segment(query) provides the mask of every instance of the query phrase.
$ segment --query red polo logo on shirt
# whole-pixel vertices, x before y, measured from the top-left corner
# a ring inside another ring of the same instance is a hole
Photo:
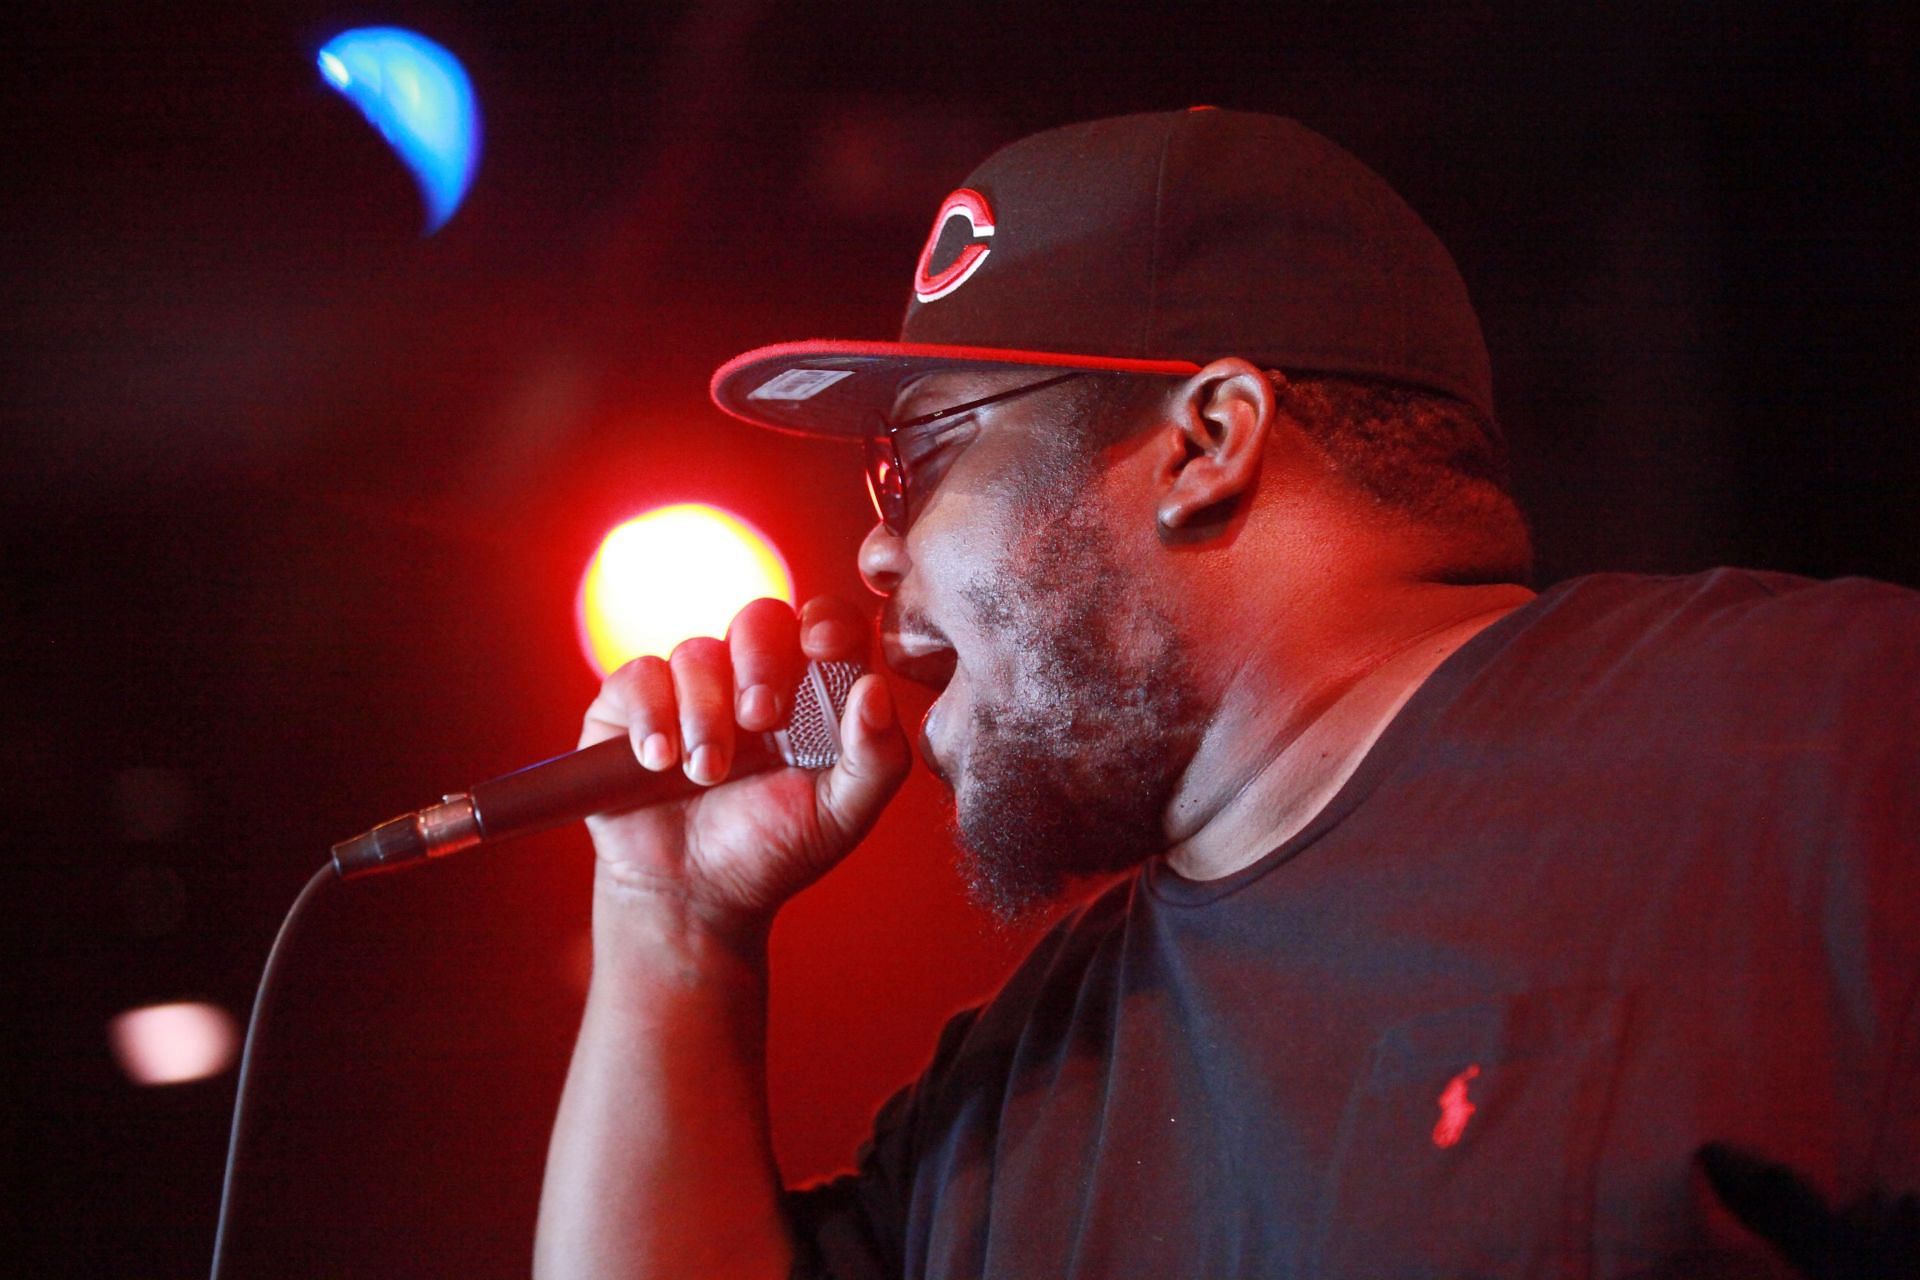
[[[1468,1098],[1468,1085],[1481,1073],[1478,1064],[1472,1064],[1453,1077],[1442,1092],[1438,1100],[1441,1117],[1433,1130],[1432,1139],[1435,1146],[1443,1149],[1450,1148],[1459,1142],[1469,1121],[1478,1108]]]
[[[918,302],[927,303],[946,296],[958,288],[982,265],[991,252],[991,246],[979,242],[994,236],[996,229],[993,213],[985,197],[978,192],[962,188],[950,194],[942,204],[917,265],[914,292]],[[956,216],[966,221],[975,240],[964,247],[954,261],[936,274],[931,271],[933,255],[944,230]]]

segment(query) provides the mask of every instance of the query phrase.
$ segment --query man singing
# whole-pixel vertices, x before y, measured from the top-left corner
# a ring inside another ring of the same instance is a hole
[[[1015,918],[1057,899],[1078,877],[1127,873],[1051,931],[993,1000],[949,1023],[924,1074],[883,1108],[855,1172],[817,1188],[783,1190],[770,1150],[763,1071],[767,936],[776,911],[854,847],[903,779],[910,753],[882,678],[854,686],[837,765],[727,779],[735,734],[783,724],[803,662],[862,657],[871,619],[837,600],[749,605],[728,633],[616,671],[588,711],[582,744],[624,734],[645,766],[716,785],[687,802],[595,818],[594,978],[550,1153],[535,1261],[544,1276],[1105,1277],[1900,1275],[1920,1189],[1920,705],[1920,596],[1885,585],[1728,570],[1680,579],[1603,575],[1530,592],[1528,534],[1508,491],[1483,337],[1452,259],[1415,214],[1355,158],[1290,120],[1202,108],[1043,132],[996,153],[943,202],[916,270],[901,342],[806,342],[746,352],[714,375],[717,404],[766,427],[863,441],[878,521],[858,551],[891,670],[937,689],[919,753],[951,789],[972,892],[986,909]]]

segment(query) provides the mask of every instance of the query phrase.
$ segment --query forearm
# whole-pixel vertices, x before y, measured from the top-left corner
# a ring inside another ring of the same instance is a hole
[[[663,913],[603,899],[595,905],[595,973],[550,1146],[535,1249],[535,1271],[539,1277],[718,1276],[786,1276],[791,1254],[769,1139],[764,1079],[765,940],[722,943]]]

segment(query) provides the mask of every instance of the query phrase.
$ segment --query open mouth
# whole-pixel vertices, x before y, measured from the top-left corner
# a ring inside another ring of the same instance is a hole
[[[881,645],[885,663],[892,672],[912,683],[930,690],[936,697],[923,718],[916,744],[920,757],[934,775],[949,786],[953,785],[949,770],[934,742],[934,724],[939,712],[939,698],[953,679],[957,668],[957,652],[943,641],[921,632],[882,631]]]
[[[886,629],[881,634],[882,653],[887,667],[901,677],[938,693],[944,690],[953,677],[957,664],[957,653],[943,639],[919,630]]]

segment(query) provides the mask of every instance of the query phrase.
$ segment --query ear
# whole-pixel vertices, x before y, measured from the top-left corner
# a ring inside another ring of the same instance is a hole
[[[1267,374],[1240,357],[1216,359],[1184,383],[1167,406],[1163,440],[1166,446],[1161,472],[1163,487],[1156,510],[1162,530],[1178,531],[1222,522],[1254,490],[1276,415],[1274,391]]]

